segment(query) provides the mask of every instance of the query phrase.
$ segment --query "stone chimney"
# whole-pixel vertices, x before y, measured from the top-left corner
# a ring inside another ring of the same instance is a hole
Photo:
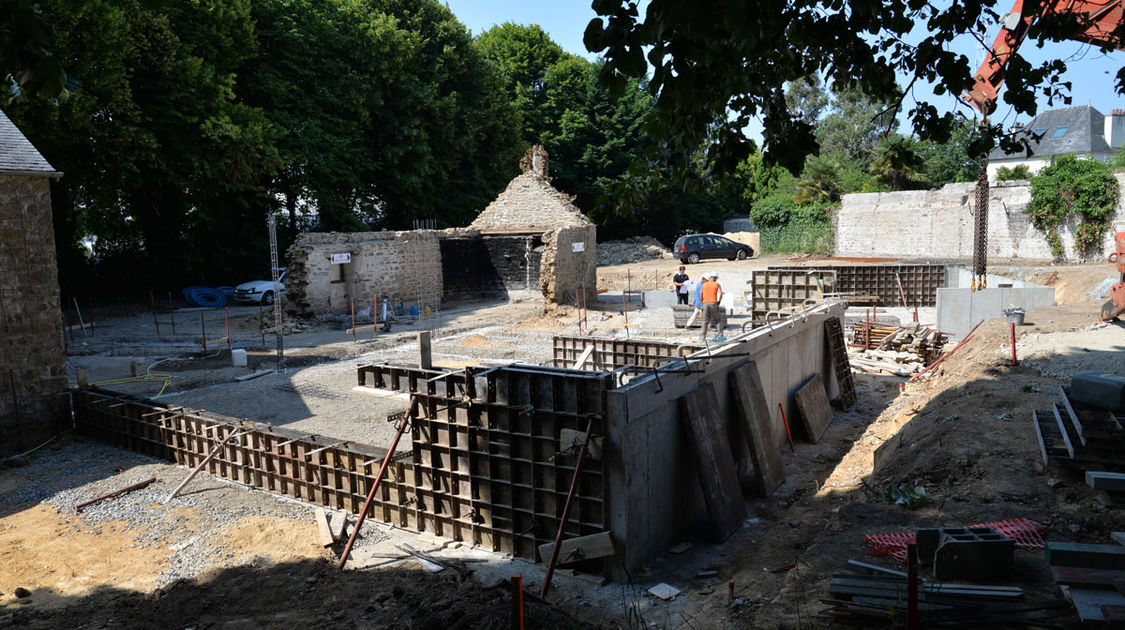
[[[520,163],[522,172],[530,172],[548,181],[550,180],[548,175],[549,169],[548,152],[540,145],[535,145],[530,147]]]
[[[1125,109],[1114,109],[1110,114],[1105,116],[1104,127],[1104,136],[1105,140],[1111,149],[1116,149],[1122,145],[1125,140]]]

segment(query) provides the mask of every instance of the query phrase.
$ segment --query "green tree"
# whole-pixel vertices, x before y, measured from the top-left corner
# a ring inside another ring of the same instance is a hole
[[[954,127],[950,138],[943,142],[928,140],[919,142],[918,151],[925,161],[925,170],[933,188],[939,188],[950,182],[971,182],[976,181],[979,169],[978,164],[979,155],[973,155],[979,136],[978,127],[970,120],[960,119]]]
[[[889,187],[892,191],[913,190],[927,187],[928,181],[924,171],[925,164],[917,149],[917,142],[913,139],[895,133],[880,143],[876,149],[874,157],[868,170],[884,185]]]
[[[824,111],[828,108],[830,101],[829,95],[816,75],[811,75],[789,82],[785,92],[785,101],[788,108],[803,122],[814,127],[821,119]]]
[[[817,155],[809,158],[796,185],[796,201],[800,204],[823,203],[839,201],[841,193],[841,172],[840,165],[831,157]]]
[[[607,59],[603,77],[610,83],[651,73],[650,90],[658,99],[656,108],[659,124],[650,129],[686,152],[698,147],[706,137],[715,137],[716,164],[729,173],[751,150],[743,133],[753,118],[762,118],[766,161],[782,163],[795,172],[816,147],[809,123],[794,115],[784,100],[785,85],[809,75],[824,75],[831,85],[856,85],[877,101],[898,103],[902,96],[896,77],[912,87],[918,80],[935,85],[936,95],[960,94],[972,86],[974,65],[951,47],[953,40],[964,33],[986,33],[993,27],[997,11],[987,3],[957,3],[952,6],[903,0],[870,3],[800,0],[766,3],[748,0],[704,3],[681,0],[650,0],[642,17],[636,0],[597,0],[593,5],[599,15],[588,24],[585,34],[586,47]],[[1034,114],[1038,93],[1070,102],[1058,75],[1066,68],[1061,60],[1050,58],[1035,68],[1017,53],[1007,63],[1003,100],[1020,113]],[[949,138],[957,118],[953,113],[940,114],[933,104],[923,99],[913,103],[908,114],[915,133],[921,139],[943,142]],[[1040,20],[1030,28],[1024,47],[1072,38],[1083,26],[1077,19]],[[1117,91],[1125,91],[1125,67],[1117,73]],[[908,35],[919,25],[925,25],[925,35],[919,40]],[[1120,47],[1120,34],[1104,50]],[[1002,133],[998,124],[988,131],[990,136]]]
[[[1002,166],[997,169],[995,177],[997,181],[1029,180],[1031,176],[1030,167],[1025,164],[1020,164],[1013,167]]]
[[[473,41],[473,46],[487,61],[493,65],[503,91],[520,114],[522,126],[522,137],[524,144],[535,144],[541,142],[539,135],[545,127],[542,109],[547,99],[547,74],[554,65],[574,56],[565,53],[539,25],[519,25],[508,22],[494,27],[478,35]]]
[[[860,169],[866,169],[873,157],[873,153],[880,140],[888,136],[897,125],[892,105],[885,101],[880,101],[867,96],[857,85],[833,86],[830,112],[816,126],[816,135],[821,154],[833,157],[841,163],[853,165]]]

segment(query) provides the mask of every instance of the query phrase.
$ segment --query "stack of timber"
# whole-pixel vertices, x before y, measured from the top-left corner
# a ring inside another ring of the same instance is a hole
[[[1108,507],[1115,508],[1125,507],[1125,481],[1110,473],[1125,473],[1125,419],[1118,413],[1072,402],[1065,389],[1059,387],[1059,399],[1047,410],[1033,410],[1032,416],[1044,464],[1073,469],[1086,474],[1088,485],[1100,491],[1099,501]]]
[[[852,356],[852,364],[855,369],[869,373],[902,376],[909,376],[920,371],[940,356],[947,339],[945,334],[916,323],[912,325],[892,328],[882,324],[857,323],[852,325],[853,345],[864,349]],[[864,345],[870,336],[871,346]]]
[[[1046,559],[1056,583],[1064,595],[1072,602],[1081,621],[1085,623],[1104,622],[1115,628],[1125,624],[1125,532],[1114,532],[1111,537],[1119,544],[1087,544],[1056,542],[1047,542],[1045,550]]]
[[[918,613],[921,627],[992,628],[1036,623],[1048,619],[1067,616],[1072,612],[1071,604],[1063,599],[1028,603],[1022,601],[1024,593],[1019,587],[932,582],[918,579]],[[819,614],[833,619],[834,624],[865,628],[874,627],[905,627],[908,607],[908,578],[905,573],[852,561],[850,565],[859,569],[877,571],[877,576],[857,573],[834,574],[830,584],[830,598],[820,600],[829,607]]]

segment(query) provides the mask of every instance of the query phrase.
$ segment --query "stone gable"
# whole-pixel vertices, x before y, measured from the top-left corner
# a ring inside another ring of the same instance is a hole
[[[481,230],[517,230],[521,229],[536,230],[545,230],[558,227],[578,227],[594,225],[566,196],[550,185],[546,178],[532,170],[528,170],[511,181],[506,189],[471,223],[470,228]]]

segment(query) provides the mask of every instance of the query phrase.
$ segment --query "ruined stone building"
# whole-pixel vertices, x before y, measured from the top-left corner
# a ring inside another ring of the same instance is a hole
[[[0,456],[28,449],[50,437],[68,404],[67,398],[55,395],[66,391],[65,360],[59,288],[50,196],[50,179],[62,176],[39,153],[4,113],[0,111],[0,271],[0,362]]]
[[[468,228],[392,232],[302,233],[288,252],[290,305],[300,314],[318,316],[349,313],[353,300],[360,311],[370,306],[374,296],[386,296],[392,306],[440,308],[473,301],[519,297],[542,299],[548,304],[573,303],[581,291],[589,301],[596,297],[596,227],[567,197],[549,184],[547,153],[539,146],[530,149],[522,162],[523,170]]]

